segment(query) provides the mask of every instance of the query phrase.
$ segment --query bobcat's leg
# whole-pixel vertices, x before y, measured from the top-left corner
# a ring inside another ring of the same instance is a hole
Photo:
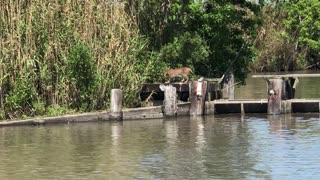
[[[189,77],[186,75],[181,76],[183,77],[183,83],[188,82],[189,81]]]

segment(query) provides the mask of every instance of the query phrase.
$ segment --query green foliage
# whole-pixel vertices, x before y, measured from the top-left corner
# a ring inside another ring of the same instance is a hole
[[[167,43],[172,41],[176,34],[176,32],[179,32],[180,25],[180,19],[182,15],[181,9],[185,7],[187,1],[177,0],[169,1],[147,0],[131,0],[128,4],[129,13],[134,17],[136,17],[139,27],[140,32],[144,35],[148,37],[150,42],[149,47],[151,49],[160,50],[161,46]]]
[[[316,0],[303,0],[299,1],[291,1],[274,3],[264,6],[261,16],[263,20],[262,26],[259,27],[257,39],[255,41],[255,45],[258,50],[257,60],[253,64],[253,69],[260,71],[279,71],[286,70],[284,71],[306,68],[320,67],[320,63],[319,59],[320,55],[320,42],[319,37],[320,28],[319,23],[320,3]]]
[[[78,42],[75,46],[71,47],[71,49],[68,58],[68,70],[69,76],[73,82],[74,80],[76,84],[76,88],[85,93],[91,88],[94,83],[96,70],[94,62],[92,59],[92,55],[90,53],[89,48],[82,43],[83,42]]]
[[[154,52],[150,52],[143,57],[140,57],[139,60],[143,63],[139,63],[138,68],[141,70],[139,70],[142,74],[145,79],[145,80],[141,82],[144,82],[148,83],[163,82],[165,77],[161,75],[163,72],[169,68],[167,64],[161,57],[159,53]]]
[[[299,49],[301,53],[305,53],[304,59],[311,65],[313,64],[320,63],[320,16],[319,17],[320,11],[320,2],[317,0],[301,0],[299,1],[291,1],[286,3],[286,8],[288,12],[288,16],[285,22],[286,26],[288,29],[288,33],[291,34],[290,38],[292,38],[292,42],[294,42]]]
[[[319,35],[320,29],[320,2],[317,0],[302,0],[286,4],[288,5],[288,18],[286,22],[286,23],[289,29],[296,34],[303,45],[305,45],[315,50],[320,50],[320,33]]]
[[[131,107],[139,105],[139,92],[142,83],[162,81],[161,73],[169,67],[190,66],[196,74],[207,77],[220,77],[227,71],[233,71],[238,80],[243,82],[248,72],[248,65],[253,62],[254,69],[271,70],[287,70],[297,68],[301,65],[310,65],[319,63],[319,33],[320,29],[319,16],[319,2],[315,0],[288,1],[274,5],[256,4],[249,1],[235,1],[215,0],[197,1],[175,0],[169,1],[147,0],[134,0],[105,3],[104,1],[55,1],[47,4],[39,0],[35,0],[31,3],[16,1],[8,5],[1,3],[0,8],[5,12],[13,12],[9,15],[0,16],[0,81],[1,88],[0,100],[1,114],[12,117],[20,117],[24,114],[31,115],[56,114],[71,112],[75,109],[88,111],[92,110],[107,109],[109,102],[111,89],[119,88],[124,90],[124,106]],[[57,113],[53,110],[58,107]]]
[[[240,80],[244,80],[248,71],[247,67],[253,55],[251,44],[250,45],[251,39],[247,37],[253,37],[255,28],[258,22],[256,18],[249,14],[254,14],[258,12],[259,6],[244,1],[238,3],[226,1],[208,1],[209,7],[205,12],[199,4],[193,4],[189,6],[191,14],[190,18],[188,20],[189,28],[199,33],[202,38],[206,41],[209,46],[210,52],[208,59],[208,65],[206,70],[204,75],[211,77],[218,77],[227,71],[230,70],[234,71],[236,78]]]
[[[16,81],[16,83],[12,85],[12,88],[8,93],[5,100],[5,110],[10,118],[14,118],[19,117],[23,115],[30,115],[34,114],[33,109],[33,103],[36,99],[36,94],[32,83],[30,83],[30,77],[29,75],[26,71],[26,76],[22,77],[19,77]]]
[[[195,73],[201,74],[201,73],[203,69],[202,68],[206,66],[207,62],[207,59],[209,55],[209,49],[205,41],[196,33],[192,34],[188,32],[187,32],[182,35],[177,37],[176,37],[172,43],[169,43],[162,48],[158,57],[162,60],[170,67],[179,67],[186,66],[196,70]]]
[[[68,56],[68,68],[67,66],[68,72],[68,76],[70,80],[71,85],[75,85],[69,89],[74,89],[75,95],[74,100],[75,98],[75,102],[73,102],[77,107],[78,109],[84,104],[88,105],[92,100],[90,97],[93,91],[96,81],[96,68],[89,49],[86,45],[82,44],[84,43],[80,41],[75,44],[75,45],[71,47],[70,52]]]
[[[38,100],[33,102],[33,115],[45,115],[47,110],[46,106],[44,102],[38,99]]]
[[[4,110],[0,110],[0,120],[2,120],[6,119],[6,115],[4,114],[6,114]]]
[[[109,107],[111,89],[120,88],[124,90],[124,106],[129,107],[139,105],[139,91],[143,82],[155,80],[160,77],[153,72],[161,72],[161,62],[156,61],[157,57],[154,52],[149,52],[147,40],[140,35],[135,19],[125,13],[124,6],[125,2],[85,1],[55,1],[47,4],[39,0],[35,0],[31,3],[15,1],[8,6],[0,2],[0,8],[5,12],[13,12],[9,15],[0,16],[0,66],[0,112],[8,118],[18,118],[23,116],[50,115],[56,115],[76,111],[105,110]]]
[[[53,106],[50,106],[46,108],[46,116],[57,116],[67,114],[77,113],[76,112],[68,107],[64,107],[57,105]]]
[[[188,1],[176,0],[162,3],[155,1],[135,1],[137,9],[133,12],[138,12],[139,24],[143,34],[150,38],[150,43],[154,50],[159,51],[159,59],[166,62],[166,66],[174,67],[183,65],[194,67],[194,71],[200,75],[208,77],[219,77],[228,70],[233,70],[239,80],[244,80],[245,76],[248,71],[247,67],[253,56],[252,46],[250,42],[252,41],[256,26],[259,21],[255,16],[259,11],[260,6],[246,1],[224,1],[208,0],[205,5],[200,1]],[[240,49],[245,43],[246,45],[239,54]],[[151,14],[150,9],[154,9]]]
[[[295,44],[290,38],[289,34],[286,30],[286,28],[283,22],[287,17],[287,12],[282,3],[276,6],[272,5],[264,6],[261,15],[263,18],[262,25],[258,29],[258,35],[255,41],[255,46],[258,51],[256,59],[252,64],[252,68],[256,71],[284,71],[295,69],[299,67],[299,65],[296,61]]]

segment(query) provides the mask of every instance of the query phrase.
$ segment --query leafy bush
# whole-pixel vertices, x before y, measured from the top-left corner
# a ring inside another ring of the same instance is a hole
[[[187,32],[182,35],[175,38],[173,42],[166,45],[160,50],[159,59],[164,61],[169,67],[179,67],[186,66],[196,70],[195,74],[200,74],[201,76],[202,68],[209,62],[207,62],[209,54],[209,47],[207,46],[205,41],[196,33],[192,34],[188,32]]]
[[[312,67],[316,66],[320,68],[320,26],[320,20],[319,16],[320,12],[320,1],[316,0],[300,0],[298,1],[292,1],[286,2],[285,7],[288,13],[286,19],[284,20],[289,36],[291,43],[295,45],[296,49],[295,48],[296,52],[300,54],[299,58],[296,60],[301,60],[305,62],[306,66]]]
[[[15,118],[19,117],[23,115],[34,115],[33,108],[33,103],[36,99],[36,95],[32,82],[28,74],[24,77],[21,77],[17,78],[16,83],[12,85],[12,89],[9,91],[5,101],[5,109],[7,113],[8,111],[7,115],[11,118]]]
[[[94,89],[96,82],[96,68],[89,49],[83,42],[79,41],[74,45],[70,49],[70,53],[69,53],[67,62],[68,64],[68,76],[70,81],[71,89],[74,91],[72,92],[74,101],[73,103],[78,109],[84,105],[86,105],[85,109],[88,110],[88,106],[92,100],[90,97]]]

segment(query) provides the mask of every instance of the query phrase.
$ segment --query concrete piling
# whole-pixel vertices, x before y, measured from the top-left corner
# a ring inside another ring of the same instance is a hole
[[[121,89],[112,89],[111,92],[111,100],[110,111],[110,115],[111,119],[116,120],[122,120],[123,118],[122,108],[123,92]]]

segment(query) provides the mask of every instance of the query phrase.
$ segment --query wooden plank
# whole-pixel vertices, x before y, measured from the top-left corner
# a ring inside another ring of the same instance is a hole
[[[214,104],[242,104],[240,103],[250,104],[267,103],[267,99],[262,99],[260,100],[231,100],[233,101],[227,100],[214,100],[214,102],[213,100]]]
[[[211,82],[216,83],[221,83],[222,81],[222,79],[220,78],[204,78],[203,80],[208,82],[209,83],[213,83]]]
[[[151,84],[147,83],[149,84],[143,84],[141,91],[142,92],[150,92],[154,91],[155,92],[161,92],[161,89],[158,87],[162,84],[165,85],[169,85],[168,83],[149,83]],[[177,91],[182,92],[188,92],[189,90],[189,84],[187,83],[171,83],[170,85],[171,85],[176,88]]]
[[[280,74],[278,75],[252,75],[252,78],[282,78],[297,77],[320,77],[320,74],[284,74],[280,75]]]
[[[316,102],[320,102],[320,99],[289,99],[291,100],[287,100],[294,103],[309,103]]]
[[[167,83],[146,83],[148,84],[143,84],[142,87],[141,92],[149,92],[151,93],[152,91],[157,92],[161,92],[160,88],[159,87],[161,84],[166,85],[170,85]],[[176,88],[177,92],[189,92],[189,83],[173,83],[169,84]],[[208,82],[208,87],[207,91],[212,92],[216,91],[217,89],[217,82]]]

